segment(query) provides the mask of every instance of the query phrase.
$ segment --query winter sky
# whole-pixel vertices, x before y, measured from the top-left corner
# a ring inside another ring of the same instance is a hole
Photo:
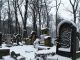
[[[62,4],[60,6],[59,11],[58,11],[61,16],[62,17],[67,20],[71,20],[73,15],[71,15],[73,14],[68,11],[69,10],[73,9],[72,8],[69,2],[69,0],[61,0],[62,2]],[[53,18],[55,14],[55,8],[54,6],[51,10],[51,13],[53,14]],[[56,4],[55,0],[54,0],[51,5],[55,6],[55,2]],[[58,1],[59,3],[59,0]]]
[[[66,20],[72,20],[73,22],[73,14],[67,10],[73,11],[72,10],[72,6],[70,4],[69,0],[61,0],[62,5],[61,3],[59,10],[60,11],[58,11],[60,16]],[[48,0],[52,2],[48,5],[52,7],[50,13],[51,14],[53,15],[53,20],[55,18],[56,10],[56,8],[54,6],[56,5],[56,1],[54,0]],[[29,25],[32,24],[29,18],[28,23]],[[24,12],[24,7],[22,8],[23,10]],[[57,1],[59,2],[60,0]]]

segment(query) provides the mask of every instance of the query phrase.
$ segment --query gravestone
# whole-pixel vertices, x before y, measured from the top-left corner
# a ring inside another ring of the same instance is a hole
[[[21,43],[21,36],[22,35],[18,34],[16,36],[16,42],[18,46],[20,41]]]
[[[37,38],[37,34],[34,30],[33,32],[32,30],[30,38],[31,39],[31,43],[30,44],[32,45],[36,39]]]
[[[49,30],[46,26],[46,28],[42,28],[41,30],[41,34],[47,34],[48,36]]]
[[[49,36],[45,36],[44,41],[44,45],[47,46],[52,47],[53,46],[51,42],[51,37]]]
[[[57,33],[57,46],[56,53],[60,55],[68,57],[72,57],[72,60],[75,60],[76,56],[76,51],[80,49],[79,48],[77,44],[78,42],[76,38],[76,31],[77,29],[75,24],[69,21],[63,21],[59,23]]]
[[[0,31],[0,47],[2,43],[2,33]]]

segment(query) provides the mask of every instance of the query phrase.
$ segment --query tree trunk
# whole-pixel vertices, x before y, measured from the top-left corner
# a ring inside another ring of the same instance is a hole
[[[35,11],[33,9],[33,31],[37,32],[37,30],[36,19]]]
[[[15,1],[15,8],[14,6],[15,12],[15,16],[16,22],[15,26],[16,30],[16,34],[18,34],[18,19],[17,15],[18,17],[17,12],[17,5],[18,1],[16,0]]]
[[[25,5],[25,11],[23,24],[24,26],[23,31],[24,29],[23,33],[23,37],[26,38],[27,36],[27,26],[26,28],[27,20],[27,16],[28,4],[28,0],[25,0],[26,4]]]
[[[39,37],[41,34],[41,16],[39,11]]]
[[[76,23],[76,13],[75,10],[73,16],[74,14],[74,23]]]
[[[10,4],[9,0],[8,1],[8,10],[9,8],[8,13],[8,30],[9,28],[8,33],[11,34],[11,26],[12,28],[11,24],[12,20],[11,19],[10,8]]]

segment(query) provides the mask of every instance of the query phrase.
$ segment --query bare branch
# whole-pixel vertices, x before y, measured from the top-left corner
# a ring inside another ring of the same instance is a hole
[[[71,0],[69,0],[71,5],[72,5],[73,8],[74,6]]]

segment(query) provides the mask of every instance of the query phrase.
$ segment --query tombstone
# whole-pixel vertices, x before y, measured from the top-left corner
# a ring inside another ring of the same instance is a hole
[[[48,36],[49,29],[47,28],[42,28],[41,30],[42,34],[47,34]]]
[[[49,36],[45,36],[44,41],[44,45],[47,46],[51,47],[52,45],[51,41],[51,37]]]
[[[6,48],[0,48],[0,58],[1,60],[3,56],[7,56],[10,55],[10,49],[8,48],[4,49]]]
[[[30,40],[31,38],[31,43],[29,44],[33,44],[37,37],[37,33],[34,31],[32,31],[31,33]]]
[[[20,41],[21,43],[21,36],[22,35],[18,34],[16,36],[16,42],[18,46]]]
[[[0,47],[2,43],[2,33],[0,31]]]
[[[77,30],[76,32],[77,28],[76,30],[76,25],[73,23],[69,21],[63,21],[59,23],[57,33],[57,44],[56,53],[60,55],[68,57],[72,57],[72,60],[75,60],[76,56],[76,51],[80,50],[79,49],[78,45],[76,44],[79,43],[76,38],[76,34]]]

